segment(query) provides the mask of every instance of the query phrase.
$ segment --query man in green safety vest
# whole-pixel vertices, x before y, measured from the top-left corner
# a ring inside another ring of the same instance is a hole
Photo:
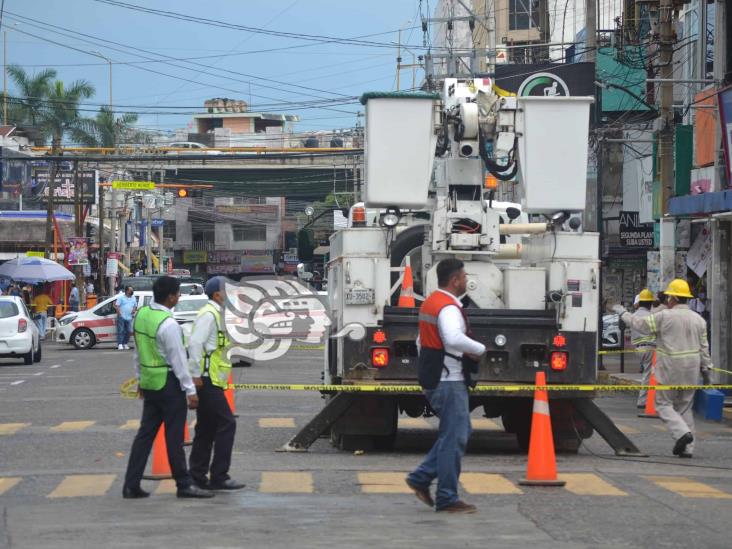
[[[189,373],[181,328],[173,318],[171,309],[176,305],[180,296],[180,281],[174,278],[163,276],[156,280],[153,286],[154,301],[138,311],[133,326],[134,337],[136,345],[135,368],[138,381],[138,394],[143,400],[143,408],[140,426],[132,446],[123,488],[123,498],[130,499],[149,497],[149,493],[141,488],[140,484],[154,440],[162,424],[165,424],[165,438],[169,463],[177,488],[177,498],[211,498],[214,494],[195,485],[188,471],[183,445],[187,408],[196,409],[198,402],[195,386]]]
[[[225,278],[217,275],[206,282],[205,289],[209,301],[199,312],[193,326],[188,348],[189,354],[189,364],[198,393],[199,401],[194,439],[190,456],[190,469],[193,480],[200,487],[211,490],[237,490],[246,486],[233,480],[228,476],[236,429],[236,422],[224,394],[232,367],[226,355],[226,349],[229,344],[222,318],[222,308],[225,303]]]

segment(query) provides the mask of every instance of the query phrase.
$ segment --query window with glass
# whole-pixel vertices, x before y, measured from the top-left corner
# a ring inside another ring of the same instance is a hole
[[[238,242],[245,241],[262,241],[266,240],[266,226],[263,224],[257,224],[250,223],[246,224],[236,224],[232,226],[233,232],[233,240]]]
[[[533,28],[538,27],[539,2],[535,0],[509,0],[509,30],[527,30]]]

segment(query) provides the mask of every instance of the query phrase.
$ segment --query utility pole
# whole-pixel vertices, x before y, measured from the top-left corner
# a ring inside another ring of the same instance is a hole
[[[402,62],[401,53],[401,27],[398,32],[397,60],[396,79],[396,90],[399,91],[400,89],[400,82],[401,60]]]
[[[3,32],[3,124],[8,125],[7,100],[7,32],[5,29]]]
[[[99,202],[98,203],[98,217],[99,215],[98,238],[99,251],[98,268],[100,297],[106,295],[105,288],[106,260],[105,262],[104,241],[104,187],[99,186],[98,191]]]
[[[668,277],[673,277],[675,261],[675,252],[673,240],[673,224],[663,223],[663,217],[667,212],[668,204],[674,190],[674,122],[673,99],[673,51],[675,35],[673,25],[673,0],[660,0],[659,5],[659,77],[661,81],[659,85],[659,124],[657,133],[658,143],[658,157],[661,193],[661,241],[660,251],[661,273],[661,283],[662,287],[669,282]]]
[[[586,60],[590,62],[595,62],[597,49],[597,13],[596,9],[597,7],[596,0],[585,0],[585,16],[586,46],[587,50],[584,55]]]

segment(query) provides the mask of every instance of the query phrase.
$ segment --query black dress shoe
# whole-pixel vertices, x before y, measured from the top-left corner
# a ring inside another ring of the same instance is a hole
[[[177,491],[177,498],[211,498],[215,495],[211,491],[202,489],[197,486],[193,484],[184,488],[179,488]]]
[[[676,442],[674,446],[672,451],[674,455],[678,456],[687,452],[685,452],[687,445],[691,443],[694,439],[692,434],[689,432],[680,437]]]
[[[135,499],[146,498],[150,496],[150,493],[143,490],[139,487],[135,488],[126,488],[126,486],[123,490],[123,499]]]
[[[217,491],[222,490],[237,490],[245,488],[247,486],[243,483],[239,483],[231,479],[228,479],[222,482],[213,483],[209,483],[208,489]]]
[[[203,478],[205,479],[200,480],[196,479],[193,479],[193,484],[199,488],[205,490],[206,490],[210,489],[208,479]]]

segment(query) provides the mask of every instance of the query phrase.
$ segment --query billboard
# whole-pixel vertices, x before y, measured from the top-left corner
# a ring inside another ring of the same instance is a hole
[[[593,96],[595,92],[595,63],[583,62],[566,64],[545,63],[533,64],[497,64],[495,72],[495,86],[498,92],[504,95],[533,96]]]
[[[54,204],[74,204],[74,171],[58,171],[55,178],[54,199]],[[96,204],[97,173],[96,170],[78,170],[78,180],[82,197],[82,203],[87,204]],[[46,203],[49,195],[49,169],[34,169],[31,176],[30,185],[30,195],[41,199],[41,202]]]

